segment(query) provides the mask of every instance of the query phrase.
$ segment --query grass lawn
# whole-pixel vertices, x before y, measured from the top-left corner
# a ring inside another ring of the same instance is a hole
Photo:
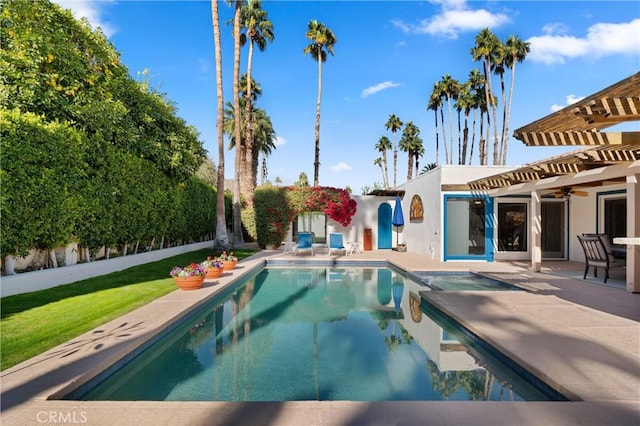
[[[200,262],[213,253],[210,249],[202,249],[105,275],[40,291],[0,298],[0,339],[1,361],[0,370],[6,369],[71,339],[100,325],[134,310],[160,297],[177,289],[173,280],[169,275],[169,271],[175,266],[182,266],[192,262]],[[254,250],[234,249],[234,253],[240,260],[254,254]]]

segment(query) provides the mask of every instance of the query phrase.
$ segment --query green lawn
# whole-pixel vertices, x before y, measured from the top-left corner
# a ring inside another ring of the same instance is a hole
[[[31,293],[11,296],[0,299],[0,339],[1,361],[0,370],[6,369],[73,338],[100,325],[136,309],[159,297],[176,290],[176,286],[168,272],[175,266],[183,266],[191,262],[200,262],[213,252],[209,249],[203,249],[150,263],[141,265],[106,275]],[[256,252],[252,250],[233,249],[235,254],[240,260]]]

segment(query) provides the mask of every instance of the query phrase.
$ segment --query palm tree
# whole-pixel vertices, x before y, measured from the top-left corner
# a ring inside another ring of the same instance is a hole
[[[474,110],[472,129],[472,134],[469,158],[469,164],[472,163],[474,144],[475,140],[476,120],[477,112],[480,108],[481,102],[484,95],[484,80],[479,70],[477,69],[472,69],[469,74],[467,83],[471,94],[470,107]],[[483,165],[482,158],[479,158],[479,164]],[[481,114],[481,121],[483,118],[483,114]]]
[[[494,103],[494,98],[491,81],[490,74],[493,68],[493,63],[497,53],[500,49],[501,43],[497,37],[487,28],[478,33],[475,38],[475,45],[471,50],[471,54],[474,60],[483,60],[483,71],[485,79],[485,100],[487,109],[491,108],[494,124],[494,144],[493,163],[495,166],[498,162],[498,150],[497,119],[496,105]],[[490,120],[488,112],[487,115],[487,143],[490,138]]]
[[[224,144],[223,121],[223,112],[224,102],[222,80],[221,40],[218,7],[218,0],[211,0],[212,15],[214,36],[214,49],[216,65],[216,82],[217,104],[217,131],[218,153],[217,185],[216,204],[216,233],[214,243],[214,247],[218,250],[225,250],[229,249],[230,245],[227,233],[224,193]]]
[[[316,20],[311,20],[308,24],[306,37],[313,42],[303,49],[304,54],[310,54],[312,58],[318,62],[318,90],[316,110],[315,137],[314,181],[314,187],[319,186],[319,169],[320,163],[319,159],[320,147],[320,116],[321,104],[322,82],[322,63],[326,61],[327,57],[327,53],[333,55],[333,47],[337,40],[333,32],[321,23]]]
[[[456,103],[456,108],[459,112],[464,110],[464,125],[462,133],[462,143],[460,148],[459,146],[459,164],[466,164],[467,153],[468,149],[469,135],[468,120],[473,104],[473,96],[469,83],[462,85]]]
[[[440,81],[440,87],[442,90],[442,94],[447,100],[449,115],[449,129],[450,133],[449,150],[450,154],[449,159],[449,164],[453,164],[453,130],[452,105],[451,101],[457,99],[458,93],[460,89],[460,83],[456,80],[452,78],[449,74],[445,74]]]
[[[374,160],[374,165],[376,165],[380,167],[381,172],[383,176],[383,178],[385,189],[389,189],[388,188],[386,184],[386,179],[384,170],[383,165],[384,161],[382,158],[378,157],[378,158]]]
[[[505,65],[510,68],[512,73],[511,78],[509,94],[507,104],[508,104],[505,122],[503,132],[504,142],[502,156],[502,164],[506,164],[508,139],[508,133],[511,110],[513,95],[513,91],[515,79],[515,68],[516,62],[523,62],[530,50],[530,43],[522,40],[517,36],[511,34],[508,38],[505,44]]]
[[[383,167],[383,177],[384,185],[385,189],[389,189],[388,169],[387,164],[387,154],[386,156],[388,150],[393,149],[390,140],[386,136],[382,136],[379,140],[375,147],[382,155],[382,162],[381,167]]]
[[[428,110],[433,110],[434,112],[435,131],[436,135],[436,140],[435,165],[439,164],[439,140],[438,123],[438,119],[437,115],[438,111],[442,106],[442,101],[440,88],[437,82],[433,87],[432,93],[431,93],[427,107]],[[446,148],[446,142],[445,144],[445,150]]]
[[[241,125],[240,121],[241,113],[240,107],[239,84],[240,54],[240,32],[241,26],[240,19],[243,0],[227,0],[235,6],[233,22],[234,54],[233,79],[233,95],[234,117],[235,121],[234,130],[235,139],[238,143],[235,149],[235,164],[232,211],[233,223],[233,245],[236,247],[244,247],[244,242],[242,230],[241,217],[240,178],[241,160],[244,148],[241,143]]]
[[[407,152],[408,158],[407,180],[411,180],[413,176],[413,167],[415,152],[415,150],[422,146],[422,141],[419,135],[419,129],[413,122],[409,121],[405,126],[399,145],[400,151]]]
[[[257,181],[259,158],[259,153],[270,154],[275,147],[274,141],[276,134],[273,128],[270,118],[264,110],[253,108],[251,113],[254,124],[254,136],[256,149],[254,151],[253,157],[247,166],[249,175],[249,179]],[[224,111],[224,122],[223,127],[226,134],[229,135],[229,150],[245,143],[246,133],[245,101],[244,97],[241,101],[241,136],[240,143],[237,143],[235,136],[235,122],[234,109],[231,103],[227,102],[227,107]]]
[[[245,95],[248,100],[245,105],[246,129],[246,138],[244,148],[245,164],[252,164],[254,157],[254,131],[251,110],[252,112],[252,80],[251,76],[254,45],[256,45],[260,51],[264,51],[268,42],[272,42],[274,38],[272,22],[267,19],[267,12],[261,8],[262,0],[249,0],[241,9],[241,26],[247,31],[241,34],[240,42],[242,46],[249,40],[249,50],[247,63],[246,84],[246,88]],[[255,174],[248,174],[252,171],[250,167],[243,171],[244,175],[242,180],[244,184],[242,191],[249,201],[256,185]]]
[[[394,182],[393,186],[395,187],[397,184],[396,176],[397,178],[397,151],[396,136],[396,132],[402,129],[403,123],[395,114],[391,114],[386,124],[385,125],[386,129],[391,131],[394,139],[393,144],[394,166]]]
[[[255,146],[254,153],[254,157],[252,161],[252,171],[255,180],[257,176],[257,171],[259,160],[259,154],[262,154],[261,181],[263,185],[267,175],[266,157],[269,156],[276,147],[275,144],[276,133],[274,129],[270,118],[263,109],[255,109],[252,114],[255,126],[254,137]]]
[[[414,146],[413,151],[415,162],[415,177],[419,177],[419,159],[424,156],[425,150],[423,144],[423,142],[421,138],[417,137],[415,141],[414,142]]]

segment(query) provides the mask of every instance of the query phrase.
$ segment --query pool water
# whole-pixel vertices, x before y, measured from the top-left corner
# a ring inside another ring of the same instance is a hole
[[[270,401],[331,400],[376,401],[412,400],[460,400],[493,401],[550,400],[549,396],[465,337],[461,332],[426,314],[427,308],[420,303],[419,291],[427,290],[422,283],[385,268],[334,269],[330,268],[268,268],[257,273],[201,310],[97,385],[92,383],[70,398],[88,400]]]

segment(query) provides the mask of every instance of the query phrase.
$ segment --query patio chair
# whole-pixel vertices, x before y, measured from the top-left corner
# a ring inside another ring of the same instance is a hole
[[[585,234],[577,236],[582,246],[585,256],[585,270],[583,279],[586,279],[589,267],[592,266],[594,269],[594,277],[597,277],[597,268],[601,267],[605,269],[604,283],[606,283],[609,276],[609,268],[626,267],[625,261],[614,257],[608,237],[600,234]]]
[[[343,235],[338,233],[331,233],[329,236],[329,254],[330,256],[332,251],[344,251],[345,255],[346,255],[347,250],[343,243]]]
[[[310,251],[312,256],[314,254],[314,250],[312,244],[312,234],[309,232],[299,232],[298,235],[298,243],[295,249],[295,255],[298,255],[299,252]]]

